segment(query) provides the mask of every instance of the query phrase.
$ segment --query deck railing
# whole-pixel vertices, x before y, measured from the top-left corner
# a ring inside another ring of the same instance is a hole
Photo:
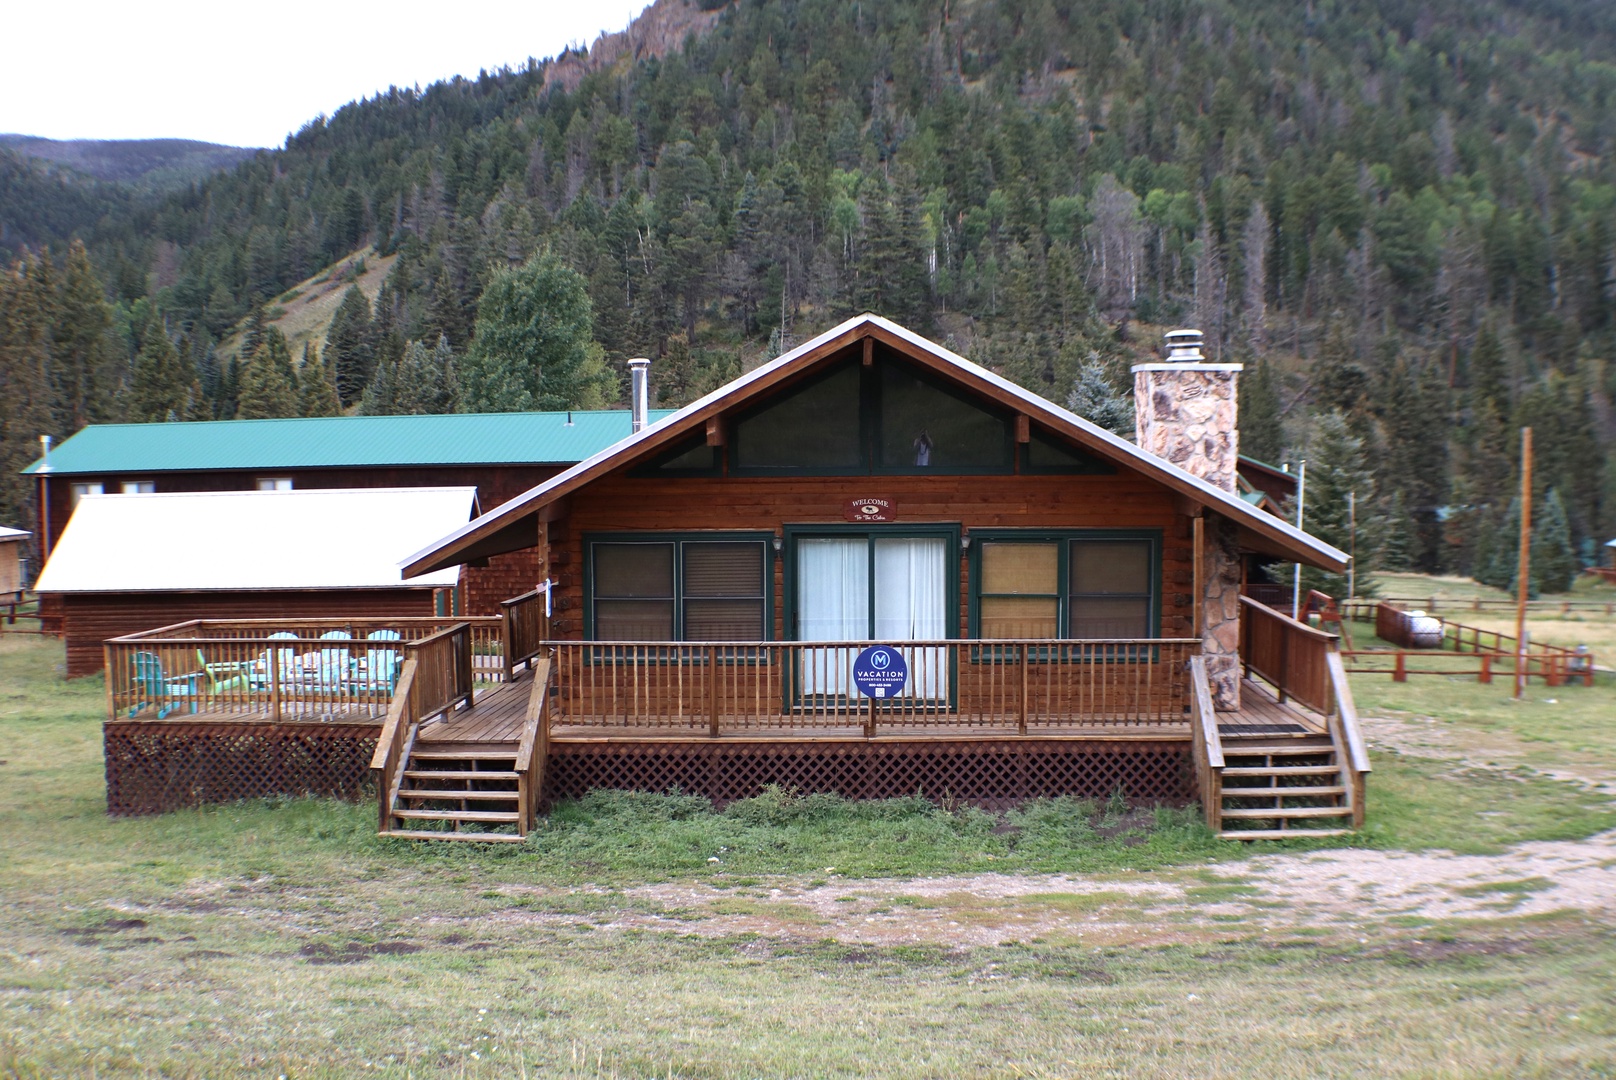
[[[502,681],[505,669],[500,617],[457,619],[405,618],[362,620],[194,620],[114,639],[104,644],[109,718],[180,719],[205,711],[211,718],[263,718],[272,722],[373,719],[388,712],[408,653],[456,627],[460,653],[452,677],[488,682]]]
[[[1241,596],[1241,659],[1247,675],[1255,673],[1274,686],[1280,703],[1293,699],[1321,714],[1328,712],[1331,706],[1330,686],[1327,674],[1325,656],[1335,644],[1336,636],[1300,623],[1249,597]]]
[[[543,650],[543,642],[549,635],[548,617],[545,610],[550,595],[541,588],[501,602],[505,633],[504,681],[515,681],[515,666],[525,664],[530,668]]]
[[[380,828],[385,832],[390,826],[390,812],[396,800],[403,770],[421,725],[472,701],[474,691],[470,625],[462,622],[404,646],[404,663],[370,764],[377,792]]]
[[[1101,641],[977,640],[906,642],[893,648],[904,656],[910,673],[906,685],[887,698],[870,698],[856,690],[853,662],[868,643],[838,642],[554,642],[554,685],[550,698],[551,723],[572,729],[721,736],[752,733],[803,734],[854,730],[869,736],[945,726],[960,732],[1036,733],[1057,728],[1120,728],[1185,724],[1189,707],[1188,660],[1201,651],[1198,639],[1130,639]]]

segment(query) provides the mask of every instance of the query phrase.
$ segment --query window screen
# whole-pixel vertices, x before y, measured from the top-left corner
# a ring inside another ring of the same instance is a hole
[[[1068,626],[1068,637],[1083,639],[1140,638],[1151,636],[1152,555],[1150,542],[1141,540],[1071,540],[1070,544]]]
[[[799,389],[736,425],[733,453],[735,468],[747,469],[809,470],[814,469],[849,471],[860,469],[864,465],[860,436],[860,366],[851,363],[822,378]]]
[[[766,637],[768,606],[766,543],[760,540],[708,541],[669,541],[649,542],[599,542],[592,544],[594,639],[606,641],[759,641]]]
[[[1010,470],[1010,444],[1007,421],[931,383],[906,365],[889,361],[880,364],[881,377],[879,467],[904,471],[930,469],[945,470]]]
[[[979,616],[979,635],[989,639],[1022,638],[1053,638],[1059,636],[1059,561],[1061,544],[1055,543],[989,543],[982,544]]]
[[[674,639],[674,545],[670,543],[601,543],[594,546],[594,619],[596,640],[617,641],[665,641]]]
[[[684,641],[757,641],[763,639],[765,614],[764,544],[756,541],[738,542],[686,542],[683,548]]]

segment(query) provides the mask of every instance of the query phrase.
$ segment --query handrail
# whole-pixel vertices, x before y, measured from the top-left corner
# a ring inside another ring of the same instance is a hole
[[[400,778],[417,726],[414,707],[414,690],[418,665],[417,657],[412,655],[407,657],[372,758],[370,766],[375,780],[379,805],[379,829],[385,831],[389,828],[391,810],[395,802]]]
[[[1204,656],[1195,656],[1190,659],[1191,699],[1191,727],[1192,757],[1203,814],[1208,827],[1215,832],[1221,830],[1222,808],[1222,772],[1225,762]]]
[[[1350,793],[1353,828],[1363,828],[1366,811],[1366,788],[1364,777],[1371,769],[1367,748],[1360,729],[1354,701],[1339,651],[1332,642],[1325,657],[1334,703],[1326,719],[1341,767],[1342,786]]]
[[[1330,705],[1329,688],[1322,654],[1337,642],[1337,635],[1315,629],[1248,597],[1241,596],[1242,616],[1240,624],[1241,660],[1248,675],[1255,672],[1274,686],[1281,704],[1291,697],[1321,714],[1328,712]]]
[[[504,661],[506,682],[514,681],[516,665],[525,663],[532,670],[532,662],[543,650],[542,642],[546,635],[540,599],[547,598],[547,593],[539,588],[500,602],[504,624]]]
[[[521,739],[518,746],[514,767],[518,775],[519,810],[521,817],[518,830],[524,837],[533,827],[537,805],[542,793],[543,780],[548,757],[549,741],[548,694],[553,661],[544,657],[533,666],[533,685],[529,695]]]

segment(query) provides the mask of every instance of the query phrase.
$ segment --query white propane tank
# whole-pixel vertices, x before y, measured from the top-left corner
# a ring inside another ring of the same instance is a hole
[[[1443,640],[1443,624],[1440,618],[1422,611],[1408,612],[1410,645],[1414,648],[1440,648]]]

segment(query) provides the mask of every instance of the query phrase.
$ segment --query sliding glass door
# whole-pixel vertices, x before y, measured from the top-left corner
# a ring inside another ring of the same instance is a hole
[[[896,536],[857,534],[825,537],[800,537],[796,543],[796,635],[799,640],[815,642],[876,642],[937,641],[949,637],[949,614],[952,609],[949,587],[950,543],[944,536]],[[804,651],[801,684],[804,694],[843,697],[855,694],[851,671],[858,647],[811,649]],[[910,680],[899,696],[938,698],[947,694],[946,649],[899,648],[910,668]]]

